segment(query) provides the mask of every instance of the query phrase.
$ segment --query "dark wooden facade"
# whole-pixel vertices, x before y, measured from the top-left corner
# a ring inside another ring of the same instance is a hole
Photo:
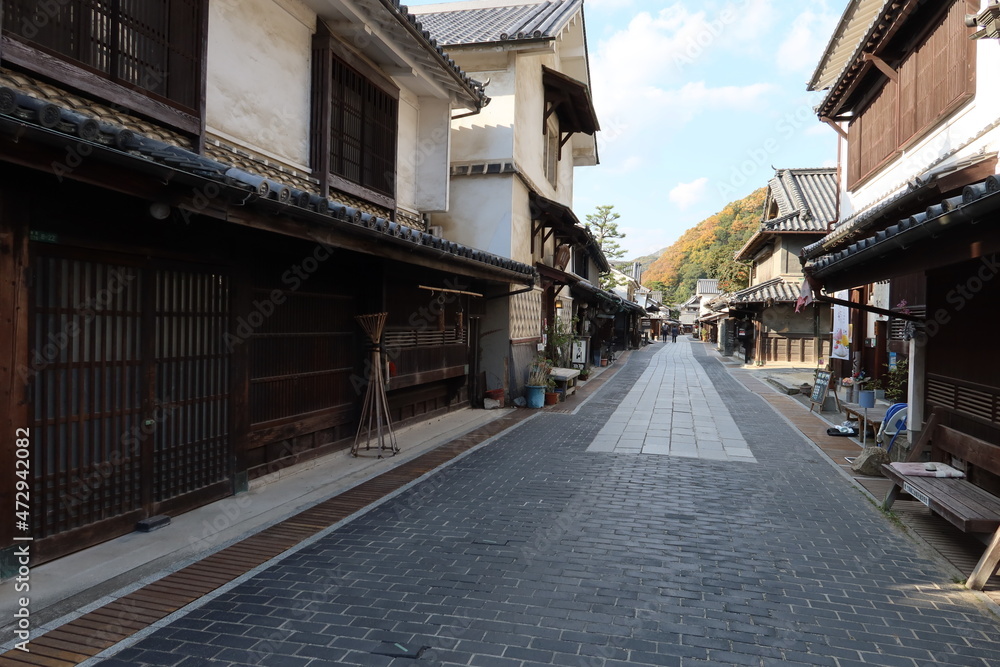
[[[248,480],[309,458],[349,447],[368,378],[366,345],[354,315],[385,310],[390,314],[385,340],[391,413],[397,425],[468,405],[471,354],[468,317],[486,284],[476,279],[380,259],[349,250],[238,227],[200,216],[154,220],[149,214],[147,201],[1,166],[2,200],[25,203],[2,207],[5,372],[13,366],[15,379],[5,394],[5,424],[30,427],[32,448],[35,556],[44,561],[134,529],[137,520],[158,514],[175,514],[247,488]]]
[[[848,188],[853,189],[919,139],[974,95],[976,80],[976,43],[969,39],[964,16],[978,12],[979,0],[958,0],[948,3],[927,3],[914,13],[909,24],[920,28],[901,30],[883,56],[874,58],[879,66],[872,69],[866,83],[859,86],[855,94],[861,111],[849,124],[847,170]],[[893,71],[891,78],[886,76],[887,71]]]

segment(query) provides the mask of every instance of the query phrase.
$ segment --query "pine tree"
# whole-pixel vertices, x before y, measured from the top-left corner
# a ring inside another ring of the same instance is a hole
[[[585,226],[592,234],[601,250],[609,261],[623,258],[626,252],[616,240],[625,238],[625,234],[618,231],[617,221],[620,217],[619,213],[613,211],[614,205],[599,205],[595,213],[586,215],[587,222]]]

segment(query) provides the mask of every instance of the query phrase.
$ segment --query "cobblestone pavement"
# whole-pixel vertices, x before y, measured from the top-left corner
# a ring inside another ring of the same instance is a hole
[[[704,417],[732,416],[757,463],[699,457],[586,451],[662,347],[654,345],[632,354],[625,367],[575,414],[541,413],[390,500],[217,595],[195,610],[181,612],[102,663],[106,665],[309,665],[470,665],[488,667],[551,665],[610,667],[621,665],[1000,665],[1000,625],[972,594],[948,579],[936,562],[926,559],[847,479],[764,402],[738,384],[698,345],[683,345],[675,351],[701,367],[688,381],[712,384],[720,399]]]
[[[754,457],[733,418],[725,408],[718,392],[687,348],[693,343],[684,336],[677,344],[664,345],[654,354],[646,369],[636,381],[588,448],[588,452],[640,453],[695,457],[730,461],[755,462]]]

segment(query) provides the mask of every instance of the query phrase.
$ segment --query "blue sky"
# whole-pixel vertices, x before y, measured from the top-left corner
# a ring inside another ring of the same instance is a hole
[[[664,248],[695,224],[767,183],[776,168],[835,166],[837,157],[835,131],[818,121],[812,110],[821,97],[806,91],[806,84],[848,0],[585,0],[592,94],[602,130],[598,138],[600,165],[575,169],[574,210],[582,222],[599,205],[613,205],[620,216],[618,229],[627,235],[621,242],[628,260]]]

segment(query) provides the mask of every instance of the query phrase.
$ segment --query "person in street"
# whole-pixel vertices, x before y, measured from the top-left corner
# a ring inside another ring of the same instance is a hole
[[[671,327],[671,334],[672,342],[676,344],[677,337],[679,333],[678,327],[675,325]]]

